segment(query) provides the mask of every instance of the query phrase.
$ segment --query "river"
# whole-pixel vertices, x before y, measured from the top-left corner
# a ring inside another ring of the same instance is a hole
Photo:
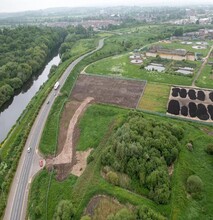
[[[0,144],[7,136],[7,135],[12,127],[16,122],[16,121],[19,117],[30,101],[35,94],[39,89],[42,84],[46,81],[47,81],[49,72],[52,65],[57,65],[60,63],[60,59],[59,54],[57,56],[53,57],[51,61],[48,62],[41,74],[32,77],[24,86],[21,91],[17,94],[0,109]]]

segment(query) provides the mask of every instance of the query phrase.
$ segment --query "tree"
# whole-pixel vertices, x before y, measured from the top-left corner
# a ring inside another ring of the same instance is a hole
[[[75,213],[73,205],[71,202],[72,201],[66,200],[61,200],[58,205],[55,213],[53,219],[56,220],[72,220],[72,219],[74,220],[74,213]]]
[[[174,32],[174,36],[183,36],[183,28],[177,28]]]

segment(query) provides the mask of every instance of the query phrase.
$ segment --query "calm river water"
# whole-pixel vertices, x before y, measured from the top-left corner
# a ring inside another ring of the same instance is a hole
[[[48,79],[48,75],[51,67],[53,65],[57,65],[60,63],[60,59],[59,54],[57,56],[53,57],[53,59],[49,62],[48,63],[42,72],[42,73],[37,76],[33,76],[32,79],[27,82],[27,83],[20,92],[0,109],[0,143],[5,139],[8,133],[12,127],[16,122],[16,121],[19,117],[30,101],[35,94],[39,89],[42,84]]]

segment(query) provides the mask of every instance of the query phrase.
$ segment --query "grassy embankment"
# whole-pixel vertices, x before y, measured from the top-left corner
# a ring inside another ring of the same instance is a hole
[[[19,159],[32,125],[41,107],[47,96],[53,87],[54,84],[61,75],[72,61],[76,59],[81,54],[74,53],[77,54],[59,65],[55,72],[51,76],[47,82],[43,85],[30,102],[17,121],[16,125],[14,125],[9,134],[1,146],[1,161],[2,159],[1,167],[0,180],[2,184],[0,196],[1,201],[0,206],[0,216],[2,216],[6,205],[6,202],[9,191],[10,185],[14,176]],[[95,47],[97,40],[93,42],[92,48],[85,48],[85,52]],[[82,52],[82,50],[78,52]]]
[[[206,134],[203,130],[204,128],[213,131],[212,127],[203,126],[198,124],[185,122],[178,120],[160,117],[155,115],[145,114],[146,118],[153,118],[157,121],[171,122],[184,127],[185,131],[185,136],[181,145],[181,151],[178,160],[175,164],[174,173],[172,179],[172,195],[171,202],[167,205],[157,205],[152,201],[142,196],[116,186],[111,185],[103,179],[100,173],[100,158],[105,149],[107,140],[114,128],[119,127],[128,110],[102,105],[94,105],[89,107],[85,114],[80,121],[80,127],[82,124],[81,133],[77,148],[81,148],[81,143],[90,142],[87,146],[83,146],[85,150],[89,147],[96,146],[96,148],[93,153],[94,160],[89,164],[81,177],[74,181],[72,186],[69,186],[71,190],[67,191],[65,187],[64,189],[67,193],[66,197],[60,196],[60,199],[68,199],[72,201],[75,206],[77,211],[75,219],[79,219],[84,209],[91,197],[97,194],[106,194],[115,197],[121,202],[125,204],[130,203],[134,205],[146,205],[171,219],[210,219],[212,214],[211,207],[213,204],[211,188],[211,182],[213,175],[211,172],[212,158],[204,151],[207,144],[213,142],[213,137]],[[44,181],[37,182],[37,178],[48,178],[48,173],[44,171],[38,176],[33,184],[31,194],[30,207],[41,206],[41,219],[44,219],[45,208],[44,204],[47,185],[43,184]],[[201,178],[204,184],[203,196],[201,200],[193,200],[186,192],[185,186],[187,177],[192,174],[196,174]],[[56,204],[53,200],[59,196],[59,189],[62,183],[56,182],[53,177],[50,189],[51,192],[48,199],[48,219],[53,216]],[[189,140],[193,140],[194,150],[191,152],[185,147]],[[109,123],[103,123],[103,119],[107,116]],[[30,214],[31,218],[35,213],[31,207]],[[41,189],[41,192],[34,191],[34,188]],[[103,130],[107,131],[103,137],[102,134]],[[97,145],[97,139],[101,140],[98,146]],[[32,200],[33,197],[37,199]]]

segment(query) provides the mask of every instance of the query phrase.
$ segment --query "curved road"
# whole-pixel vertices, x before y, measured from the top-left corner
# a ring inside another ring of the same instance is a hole
[[[27,199],[29,190],[29,186],[31,181],[32,176],[40,169],[38,162],[41,157],[37,154],[38,150],[37,150],[40,140],[45,123],[55,98],[54,94],[56,90],[52,90],[48,96],[41,109],[33,125],[20,159],[19,163],[10,191],[5,212],[4,219],[7,220],[24,220],[26,217]],[[77,64],[83,59],[87,56],[102,48],[104,44],[104,39],[101,39],[97,48],[94,50],[80,57],[70,64],[63,74],[59,80],[60,86],[63,86],[66,80],[70,73]],[[31,151],[29,154],[27,151],[28,147],[31,147]],[[49,104],[46,103],[49,102]]]

